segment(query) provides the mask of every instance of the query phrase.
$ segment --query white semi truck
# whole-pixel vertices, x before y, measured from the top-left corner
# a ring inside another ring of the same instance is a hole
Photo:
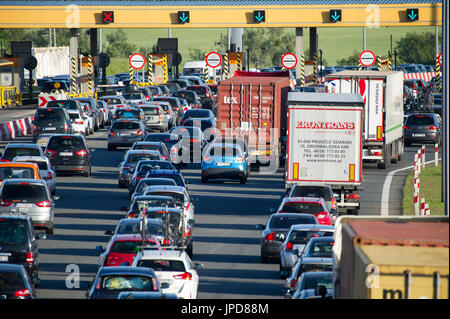
[[[358,214],[360,205],[359,199],[363,181],[362,166],[362,138],[364,115],[364,102],[359,94],[302,93],[298,92],[290,92],[288,95],[287,134],[285,183],[286,189],[290,189],[295,184],[308,184],[320,182],[329,184],[336,198],[338,213]]]
[[[403,72],[393,71],[394,72],[372,71],[344,71],[332,74],[326,76],[326,88],[328,93],[357,93],[361,95],[364,101],[365,107],[365,118],[363,130],[363,161],[378,163],[378,168],[385,169],[391,162],[396,163],[402,159],[403,151],[403,122],[404,118],[403,99]]]

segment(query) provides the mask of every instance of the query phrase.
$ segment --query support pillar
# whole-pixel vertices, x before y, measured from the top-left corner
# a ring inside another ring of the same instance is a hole
[[[78,42],[79,30],[71,27],[70,32],[69,53],[71,64],[72,62],[71,77],[72,77],[71,82],[70,93],[73,94],[77,93],[78,89],[78,54]]]
[[[302,57],[304,53],[303,46],[303,29],[304,28],[300,27],[295,29],[296,36],[295,37],[295,53],[298,62],[295,68],[296,70],[296,78],[301,78],[302,69],[301,60],[302,62]],[[303,59],[304,61],[304,56]]]
[[[313,60],[314,59],[314,55],[317,55],[318,53],[318,43],[317,38],[318,40],[317,28],[315,27],[311,27],[310,30],[309,49],[310,49],[309,56],[309,60]]]

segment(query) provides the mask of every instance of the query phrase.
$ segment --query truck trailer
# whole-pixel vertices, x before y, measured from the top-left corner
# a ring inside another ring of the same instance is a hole
[[[344,71],[332,74],[326,76],[326,87],[328,93],[357,93],[361,95],[364,101],[365,107],[365,119],[363,129],[363,161],[368,162],[376,162],[379,169],[384,169],[392,163],[395,163],[401,160],[403,155],[403,122],[404,118],[403,97],[403,72],[394,71],[390,72],[376,71]]]

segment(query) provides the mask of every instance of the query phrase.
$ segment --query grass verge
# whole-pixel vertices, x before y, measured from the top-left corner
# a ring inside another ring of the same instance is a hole
[[[441,177],[442,169],[440,164],[437,168],[432,164],[422,171],[419,176],[420,182],[420,188],[419,203],[421,198],[425,198],[425,203],[428,203],[430,208],[430,215],[438,216],[439,215],[444,215],[444,204],[441,200]],[[403,191],[403,215],[414,215],[414,205],[413,190],[414,174],[412,171],[407,177]]]

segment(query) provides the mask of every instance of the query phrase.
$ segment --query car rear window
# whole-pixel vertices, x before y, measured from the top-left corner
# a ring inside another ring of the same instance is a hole
[[[166,178],[173,179],[175,182],[177,186],[183,186],[184,188],[184,184],[182,178],[178,175],[161,174],[153,173],[149,173],[147,176],[147,178]]]
[[[27,238],[26,225],[24,221],[20,221],[14,220],[2,219],[0,216],[0,244],[24,244],[27,242]],[[0,283],[0,287],[2,286]]]
[[[195,92],[200,96],[206,96],[206,88],[201,86],[190,86],[186,88],[186,90],[190,90]]]
[[[123,93],[122,95],[125,99],[130,100],[140,100],[142,97],[141,93]]]
[[[292,225],[297,224],[317,224],[315,217],[311,215],[311,216],[275,216],[271,219],[270,227],[273,228],[290,228]]]
[[[35,173],[33,169],[29,167],[0,167],[0,180],[4,180],[10,178],[29,178],[34,179],[36,178]]]
[[[419,115],[415,116],[409,116],[407,119],[406,125],[434,125],[434,118],[431,116],[424,116]]]
[[[307,244],[311,238],[329,236],[333,237],[334,233],[335,232],[327,231],[318,231],[306,230],[302,230],[300,231],[292,231],[289,236],[288,241],[293,243],[294,244]]]
[[[194,92],[184,91],[178,91],[174,93],[173,96],[185,99],[190,104],[194,104],[196,101],[196,96]]]
[[[129,155],[126,161],[128,163],[136,163],[142,160],[159,160],[160,158],[159,154],[129,154]]]
[[[173,225],[175,229],[179,227],[181,220],[180,214],[173,212],[169,212],[169,223]],[[156,219],[161,219],[165,218],[165,212],[161,211],[151,211],[147,212],[147,218]]]
[[[137,252],[138,247],[141,246],[142,242],[140,241],[117,241],[112,245],[111,249],[111,252],[127,254],[136,254]],[[152,241],[148,241],[147,244],[150,245],[154,245],[156,244]]]
[[[174,202],[171,200],[158,200],[154,199],[156,200],[138,200],[134,201],[132,206],[131,209],[134,213],[138,213],[143,212],[144,209],[147,209],[153,207],[164,207],[167,205],[168,208],[175,208]]]
[[[100,290],[105,290],[109,291],[120,290],[145,291],[156,291],[157,289],[156,282],[154,278],[146,276],[134,275],[129,275],[122,274],[118,275],[110,275],[99,278],[97,286]]]
[[[316,214],[325,211],[320,203],[313,203],[293,202],[288,202],[283,205],[282,212],[295,213]]]
[[[76,119],[80,118],[80,115],[77,113],[69,113],[70,120],[71,119]]]
[[[124,122],[114,122],[111,128],[112,129],[122,129],[131,130],[138,129],[140,128],[140,124],[135,122],[128,122],[122,121]]]
[[[52,107],[59,107],[64,108],[68,110],[78,110],[78,107],[76,101],[70,100],[66,100],[60,101],[49,101],[47,104],[47,108]]]
[[[172,107],[178,107],[177,100],[168,98],[154,98],[153,101],[160,101],[169,102]]]
[[[332,271],[333,265],[331,264],[302,264],[300,267],[299,272],[297,278],[303,273],[308,272],[328,271]]]
[[[187,118],[191,117],[196,118],[209,118],[210,116],[210,112],[209,110],[193,109],[194,110],[190,110],[186,111],[183,117],[183,118]]]
[[[134,145],[133,149],[140,150],[155,150],[160,152],[161,153],[162,153],[162,149],[161,146],[157,145],[141,144],[139,144],[135,146]]]
[[[115,112],[117,113],[116,114],[117,118],[138,118],[140,117],[140,113],[139,111],[131,110],[119,110]]]
[[[0,287],[1,287],[3,291],[13,290],[24,287],[24,284],[22,279],[20,275],[16,273],[0,273]]]
[[[140,260],[138,263],[138,267],[146,267],[151,268],[155,271],[179,272],[185,272],[186,270],[183,262],[178,260],[149,260],[143,259],[145,260]]]
[[[333,246],[332,242],[315,242],[317,243],[313,243],[310,249],[308,256],[313,257],[332,258],[332,250]]]
[[[142,108],[144,112],[145,115],[147,116],[151,116],[158,115],[159,113],[159,108],[155,107],[153,108]]]
[[[113,105],[122,104],[122,101],[118,98],[107,98],[102,100],[106,101],[109,104]]]
[[[319,285],[323,285],[324,286],[328,289],[332,289],[333,287],[332,279],[331,274],[330,276],[324,277],[308,277],[304,279],[303,284],[302,290],[311,289],[316,289]]]
[[[140,224],[141,223],[138,222],[134,223],[127,223],[119,226],[118,231],[117,229],[117,234],[137,234],[141,232],[140,229]],[[161,224],[149,223],[147,223],[147,234],[154,235],[158,235],[163,234],[163,229]]]
[[[146,187],[156,185],[161,185],[176,186],[176,184],[174,180],[170,179],[158,179],[154,178],[156,179],[152,179],[145,181],[141,181],[138,185],[136,189],[137,194],[138,193],[142,193],[145,191]]]
[[[189,126],[198,127],[203,131],[204,131],[209,128],[213,127],[213,125],[211,121],[207,120],[200,120],[189,118],[191,119],[187,119],[184,123],[184,126]]]
[[[35,116],[34,122],[37,124],[40,123],[54,123],[56,124],[64,121],[64,117],[62,111],[59,110],[49,109],[46,108],[38,111]]]
[[[202,133],[200,129],[195,127],[185,126],[187,127],[174,127],[171,129],[169,133],[176,134],[183,137],[184,135],[197,137],[201,136]]]
[[[148,195],[152,195],[169,196],[173,198],[175,203],[184,203],[184,196],[182,193],[168,192],[162,192],[155,191],[157,192],[153,192],[146,194]]]
[[[40,185],[24,183],[18,184],[8,184],[4,186],[2,192],[1,197],[3,201],[12,202],[24,202],[35,203],[47,200],[49,199],[47,195],[46,189],[46,185]]]
[[[7,147],[3,155],[3,158],[8,160],[11,161],[14,157],[19,156],[41,156],[41,154],[37,148],[25,148]]]
[[[225,156],[235,156],[240,155],[240,153],[238,149],[233,147],[212,147],[210,150],[209,154],[212,156],[224,157]]]
[[[331,201],[331,195],[329,190],[325,187],[316,187],[299,186],[295,187],[291,195],[291,197],[318,197],[322,198],[326,201]]]
[[[67,150],[68,151],[70,150],[75,151],[79,150],[86,149],[86,146],[84,142],[80,137],[72,136],[52,136],[48,144],[47,149],[55,151]]]
[[[156,161],[153,163],[149,162],[139,163],[138,168],[137,166],[136,170],[141,171],[148,171],[160,169],[172,169],[174,168],[170,162],[166,161]]]

